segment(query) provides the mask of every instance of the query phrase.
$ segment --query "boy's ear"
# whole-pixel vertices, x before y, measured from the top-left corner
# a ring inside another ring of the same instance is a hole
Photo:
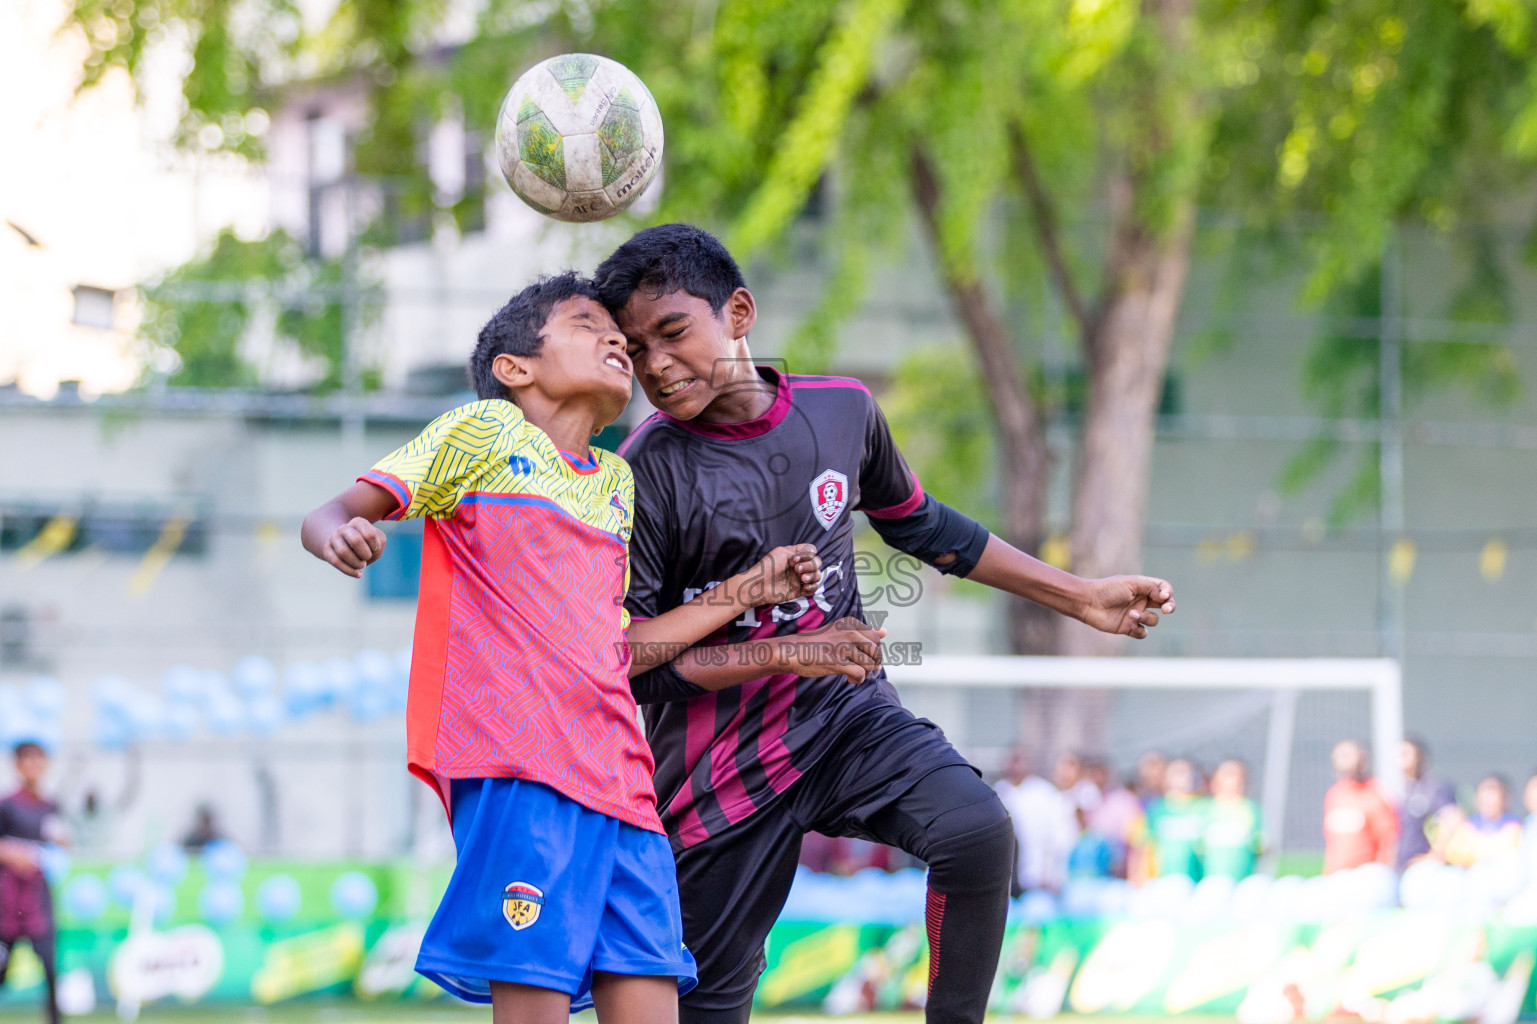
[[[510,391],[515,391],[534,382],[533,360],[529,357],[512,355],[508,353],[501,353],[494,357],[491,368],[494,377]]]
[[[731,331],[732,338],[738,340],[745,338],[756,320],[756,310],[753,295],[744,287],[738,287],[729,297],[722,312]]]

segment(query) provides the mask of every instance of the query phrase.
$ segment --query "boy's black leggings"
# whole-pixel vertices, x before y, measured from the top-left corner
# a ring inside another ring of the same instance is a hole
[[[926,925],[930,948],[927,1024],[982,1024],[1004,934],[1015,846],[1012,822],[995,794],[931,724],[896,709],[912,723],[887,722],[879,743],[833,756],[799,780],[781,805],[766,807],[723,832],[677,853],[678,877],[686,943],[698,962],[699,986],[680,1000],[680,1024],[744,1024],[749,1016],[752,997],[764,964],[764,943],[786,899],[797,864],[803,834],[810,831],[868,839],[895,846],[929,865]]]
[[[0,986],[4,985],[9,969],[15,943],[25,938],[42,964],[45,977],[44,1011],[49,1024],[60,1024],[60,1013],[58,1008],[57,987],[56,935],[52,932],[38,934],[18,936],[0,940]]]

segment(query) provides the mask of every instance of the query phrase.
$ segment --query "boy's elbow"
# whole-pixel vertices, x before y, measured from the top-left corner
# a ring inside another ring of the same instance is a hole
[[[326,506],[322,506],[306,514],[301,525],[300,540],[303,548],[310,553],[318,556],[319,552],[318,548],[322,540],[318,535],[321,531],[321,518]]]

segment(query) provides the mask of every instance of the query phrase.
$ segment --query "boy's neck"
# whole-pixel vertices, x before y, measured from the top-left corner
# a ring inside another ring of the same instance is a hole
[[[751,422],[766,415],[776,400],[778,391],[776,387],[764,380],[755,367],[749,362],[749,372],[728,383],[721,393],[697,415],[697,419],[705,422],[723,424]]]
[[[559,449],[584,458],[588,453],[590,440],[598,431],[596,411],[588,404],[568,404],[558,405],[542,402],[536,399],[520,406],[529,423],[543,431]]]

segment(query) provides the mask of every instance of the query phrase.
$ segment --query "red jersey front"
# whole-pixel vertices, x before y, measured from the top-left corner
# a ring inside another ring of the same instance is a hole
[[[633,479],[623,459],[599,450],[584,459],[562,451],[509,400],[478,401],[446,414],[360,478],[394,494],[400,506],[390,518],[427,517],[407,713],[408,756],[411,770],[434,784],[447,805],[448,778],[515,777],[543,783],[592,810],[661,833],[652,781],[653,759],[642,734],[627,675],[623,638],[629,620],[622,604],[628,580],[627,546],[632,531]]]
[[[1358,781],[1343,779],[1333,784],[1326,793],[1324,805],[1325,873],[1348,869],[1374,862],[1391,864],[1398,831],[1397,813],[1389,798],[1375,780]]]

